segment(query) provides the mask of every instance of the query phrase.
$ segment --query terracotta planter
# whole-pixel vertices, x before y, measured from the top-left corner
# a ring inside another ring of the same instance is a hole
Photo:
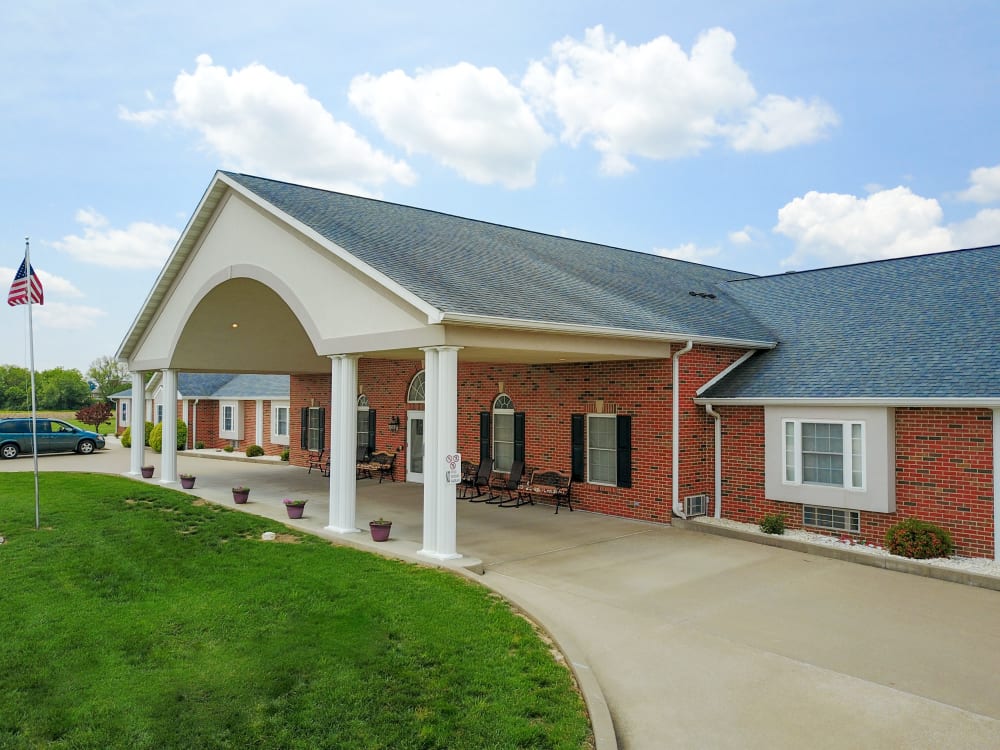
[[[370,530],[373,541],[378,542],[383,542],[389,539],[391,527],[391,522],[382,524],[374,522],[369,522]]]
[[[302,518],[304,511],[304,505],[285,505],[286,509],[289,519],[298,519]]]
[[[154,471],[154,467],[150,466],[144,466],[140,468],[142,478],[152,478]]]
[[[246,489],[241,491],[233,490],[233,499],[236,504],[243,504],[247,503],[250,490]]]
[[[193,489],[195,482],[196,477],[180,477],[180,484],[183,489]]]

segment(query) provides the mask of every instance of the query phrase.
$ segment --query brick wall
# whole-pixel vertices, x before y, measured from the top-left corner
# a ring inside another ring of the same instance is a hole
[[[993,494],[993,431],[991,410],[985,409],[924,408],[897,408],[895,413],[896,467],[896,513],[861,512],[859,538],[882,545],[887,528],[905,518],[915,517],[936,523],[949,531],[955,540],[957,555],[977,557],[992,557],[994,553]],[[764,514],[779,512],[787,514],[789,528],[801,528],[802,505],[766,499],[764,489],[764,407],[716,407],[723,416],[723,516],[737,521],[757,523]]]
[[[632,489],[609,487],[578,482],[574,484],[574,506],[598,512],[667,523],[671,515],[671,359],[595,363],[532,365],[459,362],[458,375],[458,449],[468,460],[479,461],[479,412],[492,410],[492,402],[501,389],[510,396],[517,411],[526,413],[525,444],[526,466],[570,471],[571,457],[570,416],[595,412],[595,400],[604,399],[604,412],[632,415]],[[680,455],[681,477],[680,496],[713,491],[713,465],[712,420],[692,400],[697,389],[740,356],[741,350],[700,346],[680,358],[682,423]],[[406,478],[406,409],[421,410],[423,405],[406,405],[405,398],[411,379],[423,367],[422,362],[363,359],[359,361],[359,384],[376,413],[376,447],[396,453],[395,477],[400,480]],[[327,428],[329,432],[330,376],[291,376],[291,463],[306,466],[306,452],[299,448],[300,409],[313,404],[327,408]],[[402,426],[398,433],[389,433],[389,417],[399,416]]]

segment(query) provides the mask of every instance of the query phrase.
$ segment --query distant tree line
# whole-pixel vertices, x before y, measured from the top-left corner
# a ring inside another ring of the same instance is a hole
[[[105,356],[97,359],[91,364],[86,377],[78,370],[59,367],[35,373],[37,407],[41,410],[76,410],[89,405],[95,401],[106,402],[113,393],[129,388],[128,369],[113,358]],[[14,365],[0,365],[0,411],[26,411],[31,409],[30,372],[27,368]],[[91,390],[91,381],[96,387]]]

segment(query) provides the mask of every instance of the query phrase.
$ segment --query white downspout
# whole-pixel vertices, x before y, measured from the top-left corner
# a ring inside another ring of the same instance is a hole
[[[705,403],[705,409],[707,414],[714,419],[714,488],[715,498],[714,517],[721,520],[722,490],[722,445],[721,422],[721,414],[717,412],[713,409],[711,404]]]
[[[672,505],[673,513],[682,518],[687,519],[679,500],[679,461],[680,411],[679,390],[680,386],[679,365],[679,357],[689,352],[693,347],[693,340],[688,340],[684,347],[680,349],[672,355],[673,364],[672,377],[672,399],[673,403],[672,424]]]
[[[191,422],[189,431],[190,435],[190,442],[192,449],[195,449],[197,445],[197,436],[196,432],[197,428],[197,408],[200,398],[195,398],[192,405]]]

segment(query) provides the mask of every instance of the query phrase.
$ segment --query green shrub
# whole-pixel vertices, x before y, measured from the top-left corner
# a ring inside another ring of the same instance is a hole
[[[126,448],[131,448],[131,428],[127,427],[123,432],[120,438],[121,445]]]
[[[195,444],[195,448],[199,450],[204,449],[206,444],[202,441],[197,441]]]
[[[786,516],[782,513],[769,514],[764,516],[759,523],[759,528],[763,533],[781,535],[785,533],[785,522]]]
[[[914,559],[925,559],[950,556],[955,548],[950,534],[945,530],[932,523],[913,518],[909,518],[889,528],[886,534],[885,546],[890,553]]]
[[[162,423],[155,425],[150,431],[148,443],[149,447],[156,452],[162,452]],[[181,450],[186,447],[187,437],[187,427],[182,420],[177,420],[177,449]]]
[[[234,451],[234,447],[231,445],[228,445],[224,446],[222,450],[228,453],[232,453]]]
[[[289,461],[290,453],[289,449],[284,449],[280,455],[280,460],[285,462]]]
[[[265,455],[264,451],[262,447],[254,444],[247,447],[245,453],[247,457],[257,457]]]
[[[150,446],[150,438],[152,430],[154,426],[152,422],[146,421],[144,427],[144,445],[148,447]]]

